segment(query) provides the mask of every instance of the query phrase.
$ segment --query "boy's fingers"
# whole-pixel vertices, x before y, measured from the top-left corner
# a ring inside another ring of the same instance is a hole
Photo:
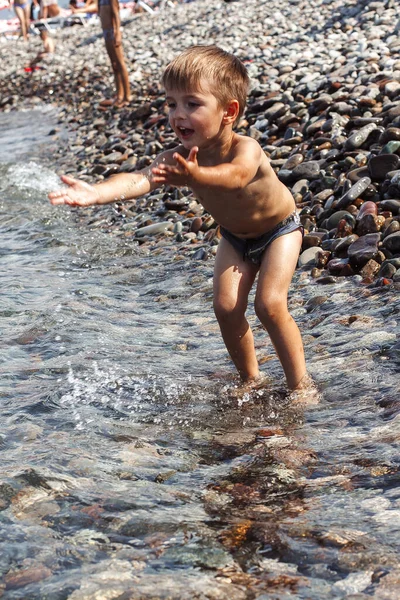
[[[179,153],[175,153],[173,156],[174,160],[176,160],[177,163],[186,169],[187,169],[187,162]]]
[[[61,178],[62,182],[68,185],[73,185],[79,182],[75,179],[74,178],[67,175],[62,175]]]
[[[198,150],[198,147],[194,146],[190,151],[188,159],[188,161],[192,162],[196,162]]]
[[[55,196],[51,194],[48,195],[51,204],[54,205],[66,204],[65,203],[65,198],[62,196]]]

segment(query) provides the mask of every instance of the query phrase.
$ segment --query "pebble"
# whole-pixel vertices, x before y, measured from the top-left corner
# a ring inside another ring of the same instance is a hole
[[[371,233],[357,239],[354,243],[349,246],[348,252],[348,256],[352,265],[352,266],[362,268],[369,260],[378,258],[378,243],[380,239],[380,235],[377,233]]]
[[[156,223],[143,227],[136,229],[136,237],[140,237],[148,235],[152,235],[160,233],[164,233],[164,232],[173,228],[173,224],[169,221],[163,222]]]
[[[368,177],[363,177],[357,181],[339,200],[336,206],[337,210],[347,207],[351,203],[362,195],[371,183],[371,179]]]
[[[315,246],[307,249],[302,252],[298,260],[298,267],[308,267],[316,265],[316,258],[318,254],[324,252],[319,246]]]

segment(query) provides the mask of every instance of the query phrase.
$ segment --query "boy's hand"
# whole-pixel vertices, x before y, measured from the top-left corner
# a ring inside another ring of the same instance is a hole
[[[65,175],[60,178],[68,187],[48,194],[48,197],[52,205],[57,205],[66,204],[72,206],[90,206],[99,203],[100,196],[97,190],[92,186],[86,183]]]
[[[199,168],[197,160],[198,147],[193,147],[190,151],[189,155],[187,159],[183,158],[179,153],[174,153],[172,158],[176,161],[176,165],[173,165],[161,163],[152,169],[153,176],[153,180],[155,183],[166,184],[177,186],[190,186],[191,182],[196,179],[196,175]]]

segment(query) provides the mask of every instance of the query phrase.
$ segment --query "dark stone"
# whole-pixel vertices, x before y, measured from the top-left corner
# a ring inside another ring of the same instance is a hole
[[[377,180],[383,180],[390,171],[394,170],[399,168],[400,164],[400,157],[395,154],[382,154],[375,156],[371,157],[368,163],[368,167],[369,173],[372,179]]]
[[[277,175],[280,181],[286,185],[290,184],[294,179],[292,170],[284,169],[283,168],[278,171]]]
[[[316,266],[321,269],[325,267],[329,260],[331,256],[331,252],[327,251],[321,251],[316,257]]]
[[[394,199],[385,199],[379,203],[379,206],[380,210],[385,211],[390,211],[395,215],[399,214],[400,212],[400,200]]]
[[[383,247],[388,249],[390,252],[395,253],[395,254],[400,253],[400,231],[391,234],[384,238],[383,243]]]
[[[343,258],[347,256],[347,251],[350,245],[354,243],[359,237],[357,234],[352,234],[343,238],[339,238],[335,239],[332,246],[332,250],[338,258]]]
[[[342,272],[344,267],[349,263],[349,259],[347,258],[332,258],[327,264],[327,269],[329,272],[331,274],[340,276]]]
[[[348,247],[348,255],[351,265],[356,268],[362,268],[370,259],[375,260],[378,256],[379,251],[378,246],[381,237],[379,233],[371,233],[359,238],[352,244]]]
[[[195,260],[206,260],[208,256],[207,254],[207,250],[204,248],[198,248],[200,249],[196,250],[192,256],[192,259]]]
[[[311,247],[320,246],[321,246],[321,240],[320,236],[311,234],[306,234],[303,239],[302,250],[303,251]]]
[[[379,143],[383,145],[392,140],[396,140],[399,141],[400,139],[400,128],[396,127],[388,127],[381,135],[379,141]]]
[[[347,211],[339,210],[330,216],[327,221],[327,229],[329,230],[334,228],[338,226],[339,222],[343,219],[345,219],[351,227],[355,227],[356,221],[353,215]]]
[[[324,285],[328,284],[332,284],[337,282],[337,278],[331,275],[327,276],[323,276],[316,279],[316,283]]]
[[[389,278],[393,278],[394,273],[395,274],[397,270],[395,266],[388,261],[385,261],[381,266],[378,275],[381,277]]]
[[[375,233],[381,230],[382,226],[384,223],[384,217],[369,213],[370,214],[366,214],[358,221],[356,230],[358,235],[361,236],[371,233]]]
[[[399,221],[394,220],[389,223],[389,224],[383,232],[383,238],[385,238],[394,233],[399,231],[400,229],[400,225]]]
[[[382,266],[386,264],[392,264],[396,269],[396,270],[400,269],[400,257],[396,258],[393,258],[386,260],[382,263]]]
[[[370,174],[368,167],[364,166],[363,167],[359,167],[350,171],[346,174],[347,178],[353,183],[355,183],[361,179],[361,178],[368,177]]]

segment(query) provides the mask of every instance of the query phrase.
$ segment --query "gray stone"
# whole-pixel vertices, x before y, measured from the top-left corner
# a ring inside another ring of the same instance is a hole
[[[165,231],[173,229],[174,223],[167,221],[163,222],[156,223],[137,229],[135,233],[136,237],[140,237],[148,235],[154,235],[160,233],[164,233]]]
[[[317,255],[324,251],[318,246],[314,246],[309,248],[300,254],[298,261],[298,267],[313,266],[317,265],[316,264]]]
[[[363,177],[357,181],[339,200],[335,208],[339,210],[344,208],[350,204],[355,200],[361,196],[362,194],[368,187],[371,183],[371,179],[368,177]]]
[[[320,164],[316,161],[308,161],[300,164],[295,167],[292,172],[294,177],[297,179],[303,179],[312,180],[318,178],[320,174]]]
[[[354,133],[352,133],[345,143],[345,150],[352,150],[358,148],[364,144],[368,138],[372,131],[374,131],[377,127],[376,123],[371,123],[366,125]]]

